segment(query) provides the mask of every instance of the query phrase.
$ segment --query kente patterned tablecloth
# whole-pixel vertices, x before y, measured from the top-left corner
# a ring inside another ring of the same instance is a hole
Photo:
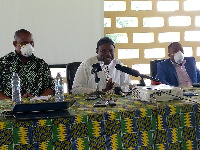
[[[8,150],[17,149],[38,149],[42,150],[63,149],[83,150],[94,149],[100,149],[104,150],[117,149],[152,150],[150,149],[163,150],[196,150],[200,149],[200,105],[187,100],[163,102],[158,104],[158,107],[154,104],[135,100],[133,97],[114,97],[113,100],[116,101],[117,106],[108,106],[104,108],[94,108],[93,105],[97,100],[93,101],[88,101],[84,100],[84,97],[79,97],[70,109],[73,115],[71,117],[22,121],[9,119],[3,120],[0,121],[0,149],[10,149]],[[9,107],[1,104],[2,109]]]

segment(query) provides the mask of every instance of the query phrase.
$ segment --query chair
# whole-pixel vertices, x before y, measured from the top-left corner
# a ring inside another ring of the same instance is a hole
[[[151,77],[155,77],[157,73],[157,63],[164,61],[166,59],[157,59],[159,60],[154,60],[150,61],[150,75]]]
[[[72,94],[71,93],[72,87],[75,75],[77,70],[81,63],[82,62],[71,62],[73,63],[68,63],[66,66],[66,75],[67,79],[68,93]]]
[[[157,59],[159,60],[154,60],[150,61],[150,76],[154,78],[155,78],[155,77],[157,73],[157,63],[164,61],[166,59]],[[151,83],[151,85],[156,85],[161,84],[161,82],[157,82],[152,80]]]

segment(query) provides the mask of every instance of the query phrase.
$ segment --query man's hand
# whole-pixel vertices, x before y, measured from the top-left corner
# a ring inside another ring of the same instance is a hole
[[[5,95],[4,95],[2,91],[0,91],[0,100],[8,99],[12,99],[11,98]]]
[[[25,94],[21,97],[26,98],[30,98],[31,97],[32,99],[33,96],[31,94],[27,93]]]
[[[112,82],[112,78],[110,78],[107,83],[106,86],[106,88],[101,91],[106,92],[112,89],[114,84],[114,82]]]

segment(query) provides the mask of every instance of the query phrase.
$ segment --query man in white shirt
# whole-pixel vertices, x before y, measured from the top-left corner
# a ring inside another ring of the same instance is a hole
[[[121,87],[122,91],[127,92],[129,88],[130,82],[130,80],[129,75],[120,71],[115,68],[116,64],[118,64],[123,65],[121,61],[115,58],[114,57],[114,51],[115,47],[114,43],[110,38],[106,37],[103,38],[102,38],[97,42],[97,46],[96,50],[97,56],[92,57],[87,60],[84,62],[82,62],[77,71],[74,80],[72,88],[72,93],[75,94],[84,94],[82,93],[90,94],[96,91],[97,89],[97,84],[98,86],[98,90],[103,92],[107,92],[115,87]],[[94,65],[99,63],[101,67],[100,71],[97,72],[97,77],[100,79],[98,83],[95,82],[95,72],[94,74],[92,70],[94,70]]]

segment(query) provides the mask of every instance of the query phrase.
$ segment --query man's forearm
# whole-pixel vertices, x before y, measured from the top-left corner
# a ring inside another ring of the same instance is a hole
[[[53,90],[49,88],[49,89],[44,90],[42,94],[40,95],[43,96],[54,95],[55,94],[54,90]]]
[[[9,97],[2,93],[4,92],[0,91],[0,100],[8,99],[12,99]]]
[[[75,94],[89,94],[97,90],[95,89],[94,89],[86,87],[81,86],[77,86],[72,88],[72,93]]]

